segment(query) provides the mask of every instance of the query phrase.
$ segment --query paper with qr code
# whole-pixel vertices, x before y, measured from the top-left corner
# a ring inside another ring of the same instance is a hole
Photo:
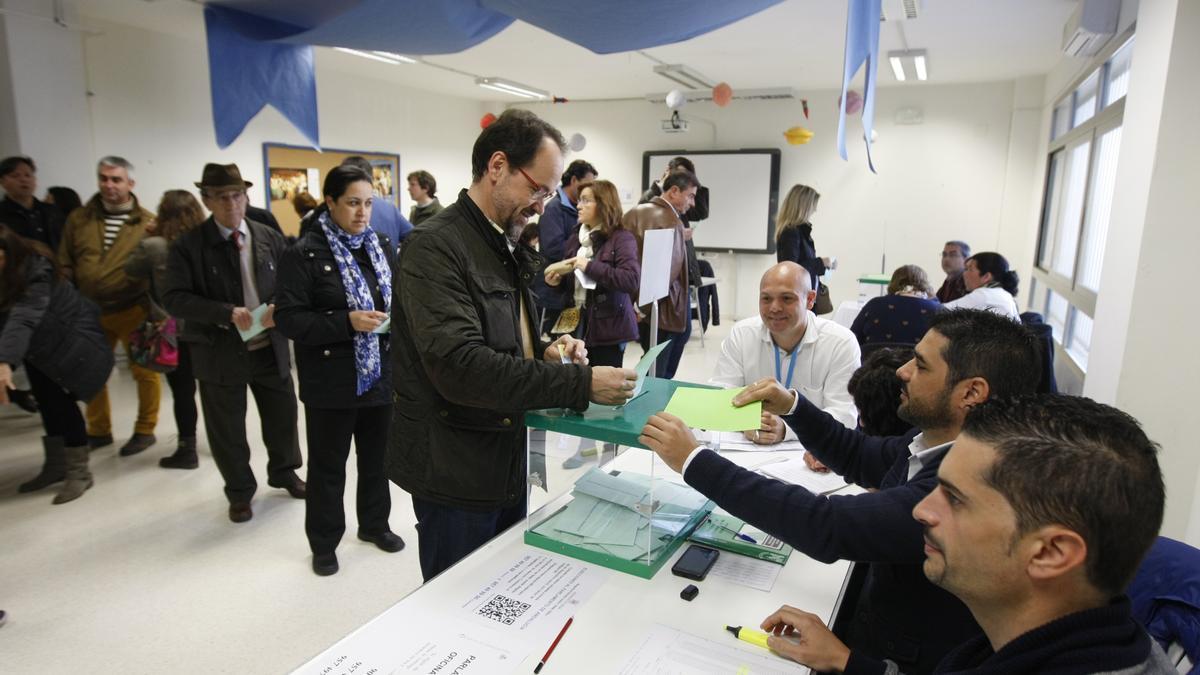
[[[519,644],[526,643],[533,647],[548,645],[563,625],[610,575],[606,570],[552,554],[528,552],[523,554],[495,571],[494,577],[460,605],[460,616],[474,624],[496,631]]]

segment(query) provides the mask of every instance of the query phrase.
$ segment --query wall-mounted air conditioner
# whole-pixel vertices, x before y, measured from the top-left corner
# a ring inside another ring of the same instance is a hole
[[[1120,8],[1120,0],[1080,0],[1076,9],[1064,27],[1062,50],[1069,57],[1090,57],[1101,51],[1107,42],[1115,35]]]

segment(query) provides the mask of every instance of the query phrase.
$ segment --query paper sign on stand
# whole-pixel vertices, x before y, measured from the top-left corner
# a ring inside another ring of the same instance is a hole
[[[658,328],[658,300],[669,295],[670,271],[676,233],[674,229],[647,230],[644,234],[641,266],[642,270],[638,300],[639,305],[651,305],[649,345],[653,346],[657,344]],[[652,368],[649,372],[653,375],[658,372]]]

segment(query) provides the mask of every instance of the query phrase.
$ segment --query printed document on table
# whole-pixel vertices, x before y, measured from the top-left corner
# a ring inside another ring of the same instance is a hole
[[[712,673],[726,673],[744,675],[800,674],[809,672],[808,668],[767,651],[740,641],[725,630],[722,624],[714,622],[711,635],[698,636],[658,624],[654,626],[619,671],[620,675],[708,675]]]
[[[504,644],[527,649],[543,648],[551,642],[561,628],[608,578],[610,571],[550,553],[530,552],[497,566],[492,579],[450,611],[464,632],[473,634],[476,626],[503,636]]]
[[[765,452],[802,451],[805,447],[797,440],[790,440],[768,445],[757,444],[747,439],[744,432],[716,431],[702,431],[692,430],[698,440],[707,441],[716,449],[723,451],[748,452]]]
[[[511,673],[535,649],[511,644],[495,631],[458,626],[452,617],[422,611],[399,604],[370,622],[295,671],[293,675],[365,675],[369,673],[412,673],[449,672],[472,673]]]
[[[723,552],[718,558],[709,573],[710,577],[722,578],[744,586],[767,592],[771,591],[778,577],[784,566],[774,562],[752,558],[748,556],[730,552]]]
[[[761,465],[759,471],[764,474],[791,484],[799,485],[816,494],[828,494],[843,488],[848,485],[842,477],[832,472],[820,473],[809,469],[801,456],[783,462]]]

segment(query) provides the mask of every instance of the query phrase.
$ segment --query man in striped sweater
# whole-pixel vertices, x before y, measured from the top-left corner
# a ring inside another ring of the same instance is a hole
[[[132,191],[135,184],[132,165],[122,157],[108,156],[100,160],[97,167],[99,190],[84,207],[73,212],[64,229],[59,251],[59,263],[82,294],[97,304],[101,310],[101,324],[110,345],[114,347],[119,342],[129,351],[129,334],[146,319],[147,281],[129,277],[125,272],[125,262],[145,235],[145,226],[154,219],[154,214],[140,206]],[[158,373],[130,363],[130,368],[137,383],[138,413],[133,435],[120,451],[121,457],[137,454],[153,445],[161,394],[161,383]],[[88,403],[86,413],[88,440],[94,449],[113,443],[110,404],[106,388]]]

